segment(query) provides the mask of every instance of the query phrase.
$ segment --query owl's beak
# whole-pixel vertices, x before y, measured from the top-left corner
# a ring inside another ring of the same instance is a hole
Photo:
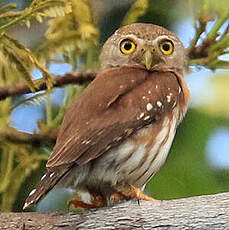
[[[151,51],[150,50],[146,50],[145,54],[144,55],[144,64],[147,70],[150,70],[152,68],[153,56]]]
[[[143,61],[146,68],[148,70],[152,69],[153,66],[158,63],[158,59],[156,53],[155,54],[155,50],[154,47],[151,51],[151,49],[147,49],[145,53],[144,52],[144,57]]]

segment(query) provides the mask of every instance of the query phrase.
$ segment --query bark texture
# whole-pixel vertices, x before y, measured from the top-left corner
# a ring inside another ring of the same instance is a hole
[[[71,213],[34,213],[30,212],[24,213],[0,213],[0,229],[10,229],[31,230],[40,229],[44,230],[53,229],[73,230],[78,229],[151,229],[157,229],[161,230],[168,229],[229,229],[229,193],[220,193],[222,194],[195,197],[166,201],[160,201],[153,203],[144,201],[140,201],[140,206],[136,201],[126,202],[113,207],[94,210]]]

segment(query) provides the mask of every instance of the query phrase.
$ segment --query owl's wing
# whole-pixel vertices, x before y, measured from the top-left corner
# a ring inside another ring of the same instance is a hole
[[[108,70],[99,74],[96,78],[84,91],[67,112],[60,130],[54,150],[47,163],[47,169],[46,178],[38,184],[35,192],[27,200],[27,206],[32,203],[36,202],[48,191],[75,165],[83,165],[92,160],[104,154],[110,149],[114,147],[141,128],[160,119],[163,115],[172,110],[173,106],[177,102],[179,94],[179,83],[174,73],[166,72],[147,72],[146,70],[138,68],[122,67]],[[172,94],[171,99],[166,101],[166,97],[169,92]]]
[[[160,87],[164,86],[162,81],[165,81],[166,87],[174,88],[178,89],[178,82],[172,73],[163,73],[163,78],[157,73],[150,73],[142,69],[136,68],[123,67],[110,70],[98,75],[76,102],[72,106],[67,113],[63,122],[54,150],[47,163],[47,167],[51,168],[63,165],[73,164],[82,165],[96,158],[106,152],[113,147],[144,126],[151,123],[155,118],[159,119],[162,113],[167,109],[171,109],[172,101],[160,107],[157,106],[157,101],[165,100],[166,96],[162,95],[163,89],[156,89],[157,79]],[[144,100],[144,94],[155,108],[147,112],[147,100]],[[149,94],[149,89],[152,92]]]

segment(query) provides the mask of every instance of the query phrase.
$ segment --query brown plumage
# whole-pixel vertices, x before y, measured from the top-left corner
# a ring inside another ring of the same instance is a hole
[[[105,43],[101,55],[101,69],[96,78],[84,91],[80,97],[76,100],[67,112],[60,130],[54,150],[47,163],[47,172],[27,199],[24,208],[36,203],[51,189],[57,184],[67,187],[71,187],[77,190],[86,204],[79,201],[73,201],[72,204],[84,207],[94,207],[110,205],[124,199],[129,199],[133,198],[151,200],[138,189],[143,189],[148,180],[158,171],[165,161],[178,125],[184,117],[187,108],[189,97],[189,92],[183,79],[182,72],[185,61],[184,49],[178,38],[172,33],[163,28],[150,24],[142,24],[138,23],[122,27]],[[89,194],[89,199],[85,200],[83,194]]]

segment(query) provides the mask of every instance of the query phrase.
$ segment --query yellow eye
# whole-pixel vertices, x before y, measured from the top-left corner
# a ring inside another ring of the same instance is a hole
[[[160,44],[160,48],[163,54],[168,55],[172,54],[173,50],[174,50],[174,46],[173,46],[172,42],[168,41],[164,41]]]
[[[120,49],[123,54],[130,54],[134,52],[136,48],[136,46],[134,42],[128,39],[126,39],[122,41],[120,45]]]

